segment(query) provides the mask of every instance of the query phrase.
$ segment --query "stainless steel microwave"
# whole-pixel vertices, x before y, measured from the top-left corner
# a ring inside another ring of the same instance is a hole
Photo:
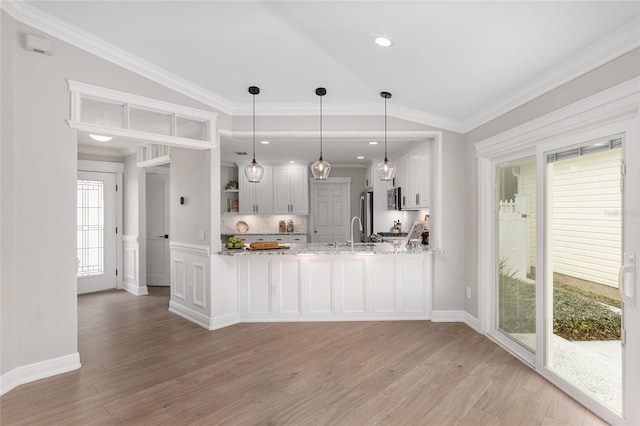
[[[387,199],[387,210],[401,210],[401,189],[402,188],[399,187],[388,190]]]

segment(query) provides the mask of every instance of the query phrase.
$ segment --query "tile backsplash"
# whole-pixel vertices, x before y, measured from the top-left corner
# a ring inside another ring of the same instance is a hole
[[[295,233],[307,233],[307,216],[301,215],[249,215],[227,214],[222,215],[221,233],[229,235],[240,233],[236,230],[236,226],[239,221],[245,221],[249,227],[248,234],[270,234],[268,233],[277,234],[279,229],[279,221],[282,220],[288,221],[293,220]]]

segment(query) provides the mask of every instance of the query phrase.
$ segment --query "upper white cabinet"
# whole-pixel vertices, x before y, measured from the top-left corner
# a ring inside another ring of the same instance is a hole
[[[375,175],[376,169],[374,165],[373,164],[369,164],[367,168],[365,170],[365,188],[373,188],[376,176]]]
[[[399,160],[399,185],[402,189],[402,210],[412,210],[425,209],[430,207],[430,182],[431,178],[430,173],[430,143],[426,142],[422,142]]]
[[[274,210],[273,169],[268,166],[264,166],[264,174],[262,180],[258,183],[249,183],[241,168],[239,171],[239,213],[244,214],[273,214]]]
[[[297,214],[304,215],[309,214],[309,205],[308,201],[309,197],[308,171],[306,166],[295,165],[275,166],[274,169],[273,191],[274,205],[273,212],[277,214],[281,213],[288,214]]]

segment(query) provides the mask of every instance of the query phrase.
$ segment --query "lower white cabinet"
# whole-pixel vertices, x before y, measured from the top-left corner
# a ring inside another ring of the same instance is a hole
[[[332,255],[299,256],[279,255],[252,255],[238,256],[240,315],[250,320],[309,320],[388,319],[431,319],[431,283],[429,277],[431,256],[411,254],[362,256],[349,254]]]
[[[238,234],[233,236],[241,239],[245,244],[249,244],[253,242],[268,241],[276,241],[281,244],[298,243],[307,243],[307,234],[258,234],[250,235],[244,234]]]

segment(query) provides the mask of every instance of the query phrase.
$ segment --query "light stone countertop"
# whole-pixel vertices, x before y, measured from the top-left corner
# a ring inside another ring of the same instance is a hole
[[[397,247],[390,243],[381,242],[383,243],[355,243],[353,253],[350,244],[340,243],[336,245],[328,243],[301,243],[283,244],[289,249],[280,249],[258,250],[252,251],[244,249],[228,249],[224,248],[219,254],[231,256],[246,255],[321,255],[344,254],[369,255],[404,254],[423,254],[432,253],[427,246],[420,246],[413,248],[407,248],[404,244]]]

